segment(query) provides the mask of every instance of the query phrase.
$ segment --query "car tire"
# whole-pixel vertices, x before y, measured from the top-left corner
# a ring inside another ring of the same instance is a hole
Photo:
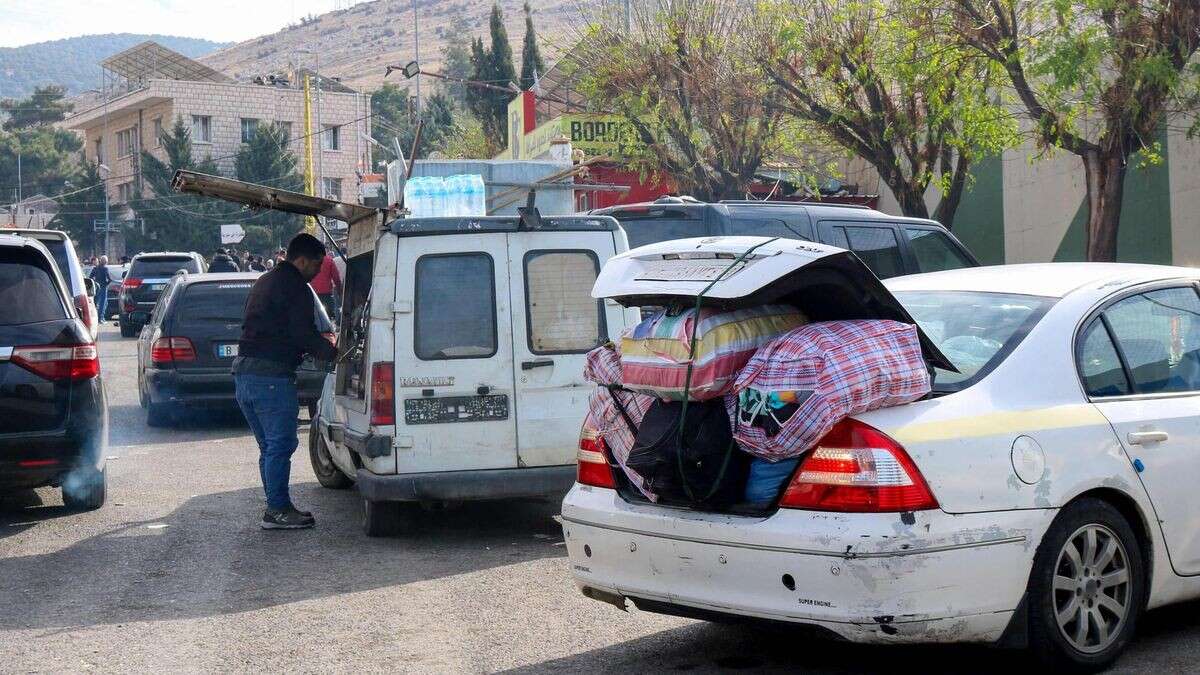
[[[1028,590],[1030,647],[1042,662],[1059,670],[1074,672],[1093,672],[1107,668],[1116,660],[1132,638],[1145,605],[1147,585],[1143,555],[1139,541],[1125,517],[1111,504],[1097,499],[1085,498],[1069,505],[1058,515],[1044,537],[1035,557]]]
[[[166,427],[172,425],[175,421],[175,410],[170,404],[156,403],[148,400],[146,408],[147,413],[146,418],[147,426],[154,427]]]
[[[62,487],[62,496],[64,504],[68,509],[91,510],[99,509],[105,503],[107,483],[107,469],[96,470],[90,468],[82,471],[77,475],[73,475]]]
[[[310,459],[314,473],[318,479],[319,484],[326,488],[339,490],[346,489],[353,485],[353,481],[334,464],[331,457],[325,440],[319,431],[315,418],[310,424],[309,435],[309,447]]]
[[[363,531],[369,537],[381,537],[394,536],[409,528],[413,521],[414,505],[401,502],[377,501],[363,498]]]
[[[120,332],[121,336],[127,338],[133,337],[136,335],[136,331],[132,325],[124,321],[119,321]]]

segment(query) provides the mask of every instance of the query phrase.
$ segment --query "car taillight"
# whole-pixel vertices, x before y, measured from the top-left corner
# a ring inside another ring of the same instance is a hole
[[[74,302],[80,318],[87,327],[90,332],[97,328],[97,316],[92,304],[88,300],[88,296],[84,295],[79,295],[74,297]]]
[[[372,366],[371,389],[371,415],[370,424],[375,425],[391,425],[395,423],[394,384],[394,367],[392,362],[378,362]]]
[[[614,489],[616,485],[611,466],[608,461],[608,455],[607,448],[603,440],[595,430],[585,425],[581,432],[577,457],[577,482],[584,485]]]
[[[898,512],[939,508],[938,504],[923,477],[902,446],[882,432],[854,419],[845,419],[833,428],[802,461],[780,501],[780,506],[784,508],[848,512]]]
[[[15,347],[10,358],[13,363],[42,377],[51,380],[69,380],[76,381],[89,379],[97,376],[100,372],[97,346],[93,344],[81,345],[52,345]]]
[[[138,278],[127,278],[122,281],[122,286],[125,288],[136,288],[142,285],[142,279]]]
[[[192,342],[187,337],[163,337],[156,340],[151,347],[151,360],[154,364],[161,365],[177,362],[195,361],[196,355]]]

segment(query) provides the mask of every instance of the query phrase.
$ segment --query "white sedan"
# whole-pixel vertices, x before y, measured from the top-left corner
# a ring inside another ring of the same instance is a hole
[[[753,515],[662,506],[641,499],[605,461],[604,447],[586,429],[580,442],[580,480],[563,501],[562,517],[573,575],[586,596],[624,607],[627,599],[643,610],[705,618],[740,616],[816,625],[849,640],[874,643],[975,642],[1028,646],[1049,662],[1091,670],[1109,665],[1127,644],[1144,609],[1200,595],[1200,270],[1147,265],[1057,264],[986,267],[896,278],[883,285],[861,276],[837,249],[779,239],[755,251],[737,272],[709,290],[719,301],[742,297],[797,303],[815,320],[874,311],[891,291],[937,348],[926,349],[932,363],[944,355],[959,372],[938,368],[930,398],[843,421],[840,438],[858,439],[827,449],[859,460],[798,469],[772,509]],[[668,242],[631,251],[606,265],[594,294],[627,303],[693,295],[716,278],[701,263],[725,266],[756,242],[742,237]],[[680,274],[669,274],[672,259],[691,266]]]

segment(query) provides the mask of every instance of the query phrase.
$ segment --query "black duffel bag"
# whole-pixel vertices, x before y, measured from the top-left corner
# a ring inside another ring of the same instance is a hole
[[[679,503],[712,507],[723,507],[741,501],[751,457],[739,449],[733,440],[728,413],[721,398],[709,402],[688,402],[681,436],[679,432],[680,419],[684,412],[682,403],[657,401],[649,408],[641,423],[626,464],[647,481],[647,488],[665,503]]]

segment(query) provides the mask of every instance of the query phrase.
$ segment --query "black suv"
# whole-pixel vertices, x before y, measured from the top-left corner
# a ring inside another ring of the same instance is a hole
[[[134,255],[122,284],[119,309],[119,325],[122,337],[133,337],[145,325],[160,295],[174,274],[179,271],[198,273],[207,271],[207,263],[199,253],[157,252]]]
[[[976,266],[978,262],[968,249],[936,221],[891,216],[864,206],[788,202],[728,201],[705,203],[685,198],[666,197],[655,202],[617,206],[595,210],[590,213],[612,216],[618,220],[628,237],[630,248],[672,239],[725,235],[775,236],[815,241],[854,251],[879,278]]]
[[[138,381],[140,402],[147,412],[147,425],[164,426],[179,419],[188,407],[236,407],[234,379],[230,369],[236,355],[248,294],[259,273],[219,273],[189,274],[181,271],[169,280],[138,341]],[[297,374],[297,387],[300,403],[312,410],[320,396],[325,374],[311,359],[306,359]],[[335,330],[314,292],[314,320],[319,330],[332,340]]]
[[[46,486],[61,486],[65,505],[77,508],[98,508],[104,503],[106,491],[105,451],[107,440],[108,415],[97,347],[73,302],[69,289],[50,252],[42,243],[30,238],[0,235],[0,344],[0,493]]]

